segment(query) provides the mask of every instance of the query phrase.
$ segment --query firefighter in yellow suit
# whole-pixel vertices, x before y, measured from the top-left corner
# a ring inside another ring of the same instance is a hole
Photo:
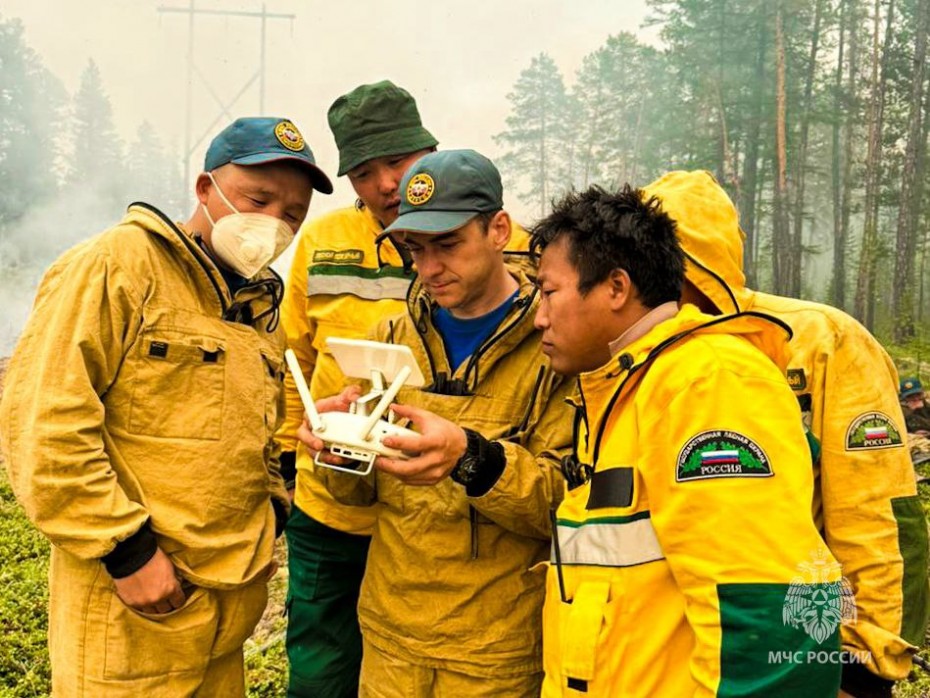
[[[237,119],[212,141],[195,187],[199,205],[186,224],[176,223],[152,206],[134,203],[119,224],[65,253],[44,276],[33,312],[9,366],[0,412],[0,438],[14,491],[34,524],[53,542],[49,578],[49,646],[55,698],[177,698],[190,696],[234,698],[245,694],[242,646],[264,612],[276,533],[283,531],[288,506],[273,435],[283,408],[284,334],[277,317],[284,284],[267,266],[289,244],[307,212],[313,188],[328,193],[333,190],[292,121],[263,117]]]
[[[842,627],[843,647],[866,660],[844,665],[843,689],[854,697],[891,696],[892,682],[908,676],[912,655],[922,643],[928,616],[927,529],[906,444],[903,415],[897,400],[897,372],[888,354],[857,321],[836,308],[808,301],[771,295],[747,289],[742,269],[743,247],[736,208],[709,172],[670,172],[644,189],[647,195],[656,196],[677,225],[679,238],[687,258],[685,296],[712,314],[745,311],[768,313],[788,323],[795,334],[789,345],[788,381],[802,409],[815,452],[813,513],[816,523],[850,583],[857,605],[857,620]]]
[[[327,337],[364,338],[381,318],[403,312],[414,275],[410,256],[391,239],[377,237],[397,218],[400,195],[398,188],[402,176],[418,158],[435,149],[438,140],[422,125],[416,102],[409,92],[389,81],[361,85],[337,99],[329,109],[328,120],[339,151],[339,175],[346,175],[358,197],[356,204],[326,214],[306,224],[298,237],[282,306],[282,325],[315,397],[339,393],[345,379],[326,347]],[[287,647],[289,659],[288,698],[339,698],[357,694],[362,648],[356,608],[378,507],[350,507],[338,504],[319,481],[307,475],[312,461],[306,450],[298,447],[296,435],[304,410],[291,375],[286,375],[286,417],[277,435],[282,447],[282,469],[294,492],[293,511],[287,527],[289,573]],[[515,224],[508,248],[516,256],[528,247],[527,233]]]
[[[410,459],[377,458],[366,478],[320,467],[307,475],[320,477],[339,501],[360,508],[380,507],[358,606],[364,648],[359,693],[363,698],[430,698],[437,696],[537,698],[542,677],[540,612],[544,595],[544,576],[536,568],[549,554],[550,508],[561,499],[563,479],[558,467],[571,442],[571,409],[564,403],[571,383],[551,373],[532,324],[539,293],[520,268],[505,264],[504,252],[513,228],[504,207],[500,174],[490,160],[471,150],[449,150],[428,154],[414,163],[401,182],[402,201],[398,218],[386,233],[397,233],[416,261],[417,275],[405,313],[384,319],[372,332],[375,339],[409,346],[428,385],[401,389],[393,412],[409,420],[417,434],[385,439],[385,445],[412,454]],[[304,423],[297,435],[312,451],[324,448]],[[339,407],[339,398],[319,401],[322,411]]]
[[[554,371],[579,375],[574,461],[565,465],[569,489],[557,513],[544,611],[544,696],[651,698],[726,696],[836,698],[840,674],[838,630],[846,597],[836,563],[822,543],[808,509],[813,487],[809,455],[798,407],[776,363],[789,332],[780,323],[759,317],[733,316],[720,321],[691,306],[677,307],[685,263],[670,219],[630,187],[613,195],[596,187],[568,195],[533,230],[532,244],[542,250],[538,281],[542,297],[535,321]]]

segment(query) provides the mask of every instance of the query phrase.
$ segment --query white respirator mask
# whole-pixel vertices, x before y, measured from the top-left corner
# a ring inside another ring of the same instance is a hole
[[[214,222],[206,206],[201,204],[204,212],[212,227],[210,246],[216,256],[223,264],[243,277],[249,279],[268,267],[287,247],[295,236],[290,226],[281,219],[262,213],[241,213],[229,201],[217,184],[212,173],[206,173],[222,200],[233,212]]]

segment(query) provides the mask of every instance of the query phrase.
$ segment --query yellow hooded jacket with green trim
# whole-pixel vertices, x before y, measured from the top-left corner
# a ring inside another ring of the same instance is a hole
[[[269,272],[231,296],[222,275],[194,239],[158,211],[143,204],[133,204],[120,224],[67,252],[50,267],[40,286],[34,308],[9,365],[0,411],[0,436],[12,486],[31,520],[58,547],[82,559],[102,558],[149,522],[159,544],[184,577],[201,586],[230,589],[258,578],[272,560],[276,518],[271,499],[279,501],[282,515],[288,507],[273,437],[283,405],[283,334],[272,311],[283,290],[281,280]],[[249,325],[241,321],[250,313],[257,320]]]
[[[392,476],[375,471],[366,479],[321,468],[314,470],[341,502],[362,507],[377,502],[381,506],[371,544],[359,604],[359,620],[365,639],[388,654],[416,664],[437,667],[490,678],[534,673],[541,670],[541,610],[544,592],[544,575],[530,568],[547,558],[551,530],[550,511],[560,501],[563,487],[559,460],[570,452],[572,409],[565,401],[572,383],[555,376],[541,350],[539,333],[532,327],[538,299],[534,285],[517,268],[510,269],[520,280],[519,296],[497,330],[455,371],[451,372],[442,339],[431,320],[433,307],[418,281],[411,290],[408,313],[380,322],[372,338],[410,346],[431,389],[402,388],[397,401],[426,409],[503,445],[506,458],[505,470],[489,492],[480,497],[467,497],[464,487],[447,478],[432,487],[406,486]],[[467,396],[432,393],[439,373],[468,385]]]
[[[407,293],[416,274],[409,269],[405,271],[403,259],[389,239],[379,244],[375,240],[383,229],[370,210],[362,205],[334,211],[306,224],[297,240],[282,306],[282,324],[287,334],[288,345],[294,350],[314,397],[321,398],[341,392],[346,382],[326,344],[327,337],[364,338],[382,318],[405,312]],[[292,376],[288,373],[285,380],[287,411],[278,438],[284,451],[296,451],[297,477],[294,500],[298,508],[326,526],[351,534],[372,534],[378,508],[351,508],[338,505],[317,479],[300,475],[310,466],[311,456],[298,444],[296,433],[305,413]],[[528,243],[527,234],[515,224],[508,250],[526,250]]]
[[[837,623],[827,628],[819,644],[803,628],[784,623],[786,599],[802,594],[797,605],[809,609],[809,587],[797,583],[806,562],[835,600],[839,575],[807,511],[813,487],[809,455],[797,405],[778,367],[752,344],[761,345],[774,357],[783,328],[758,318],[741,316],[717,323],[688,304],[674,317],[658,324],[599,369],[579,376],[576,458],[594,468],[587,482],[567,492],[558,511],[544,612],[545,697],[570,696],[641,698],[699,696],[799,696],[835,698],[839,684]],[[807,660],[807,651],[834,653],[833,664]]]
[[[904,438],[904,419],[897,399],[898,375],[889,356],[871,334],[848,314],[824,304],[760,293],[746,288],[742,269],[743,247],[736,208],[709,172],[671,172],[644,189],[645,194],[657,197],[677,225],[678,235],[687,257],[686,276],[723,314],[740,310],[767,313],[791,325],[794,335],[789,345],[788,380],[801,406],[806,425],[820,452],[814,464],[813,516],[855,593],[857,622],[842,626],[844,648],[869,654],[868,670],[888,680],[904,679],[910,670],[912,653],[922,644],[929,611],[927,530],[922,508],[917,498],[915,476]]]

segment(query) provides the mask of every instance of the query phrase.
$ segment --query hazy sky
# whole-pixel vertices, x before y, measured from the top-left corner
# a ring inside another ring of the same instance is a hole
[[[505,96],[535,54],[549,52],[570,82],[584,55],[601,46],[609,35],[626,30],[652,39],[655,32],[638,30],[648,13],[644,0],[420,0],[416,2],[265,0],[267,12],[296,15],[294,20],[274,19],[267,22],[265,114],[291,117],[303,131],[323,168],[334,175],[337,155],[326,122],[326,109],[336,97],[359,84],[389,78],[408,89],[417,99],[425,125],[436,135],[442,148],[471,147],[492,156],[497,152],[490,136],[502,130],[509,106]],[[73,95],[88,59],[97,61],[123,139],[129,141],[143,118],[152,122],[169,144],[184,152],[188,15],[158,12],[161,7],[187,8],[191,0],[0,0],[0,16],[21,18],[27,42]],[[210,84],[210,88],[195,74],[193,130],[198,138],[221,112],[209,89],[228,102],[258,69],[260,50],[260,20],[199,14],[195,22],[195,64]],[[195,8],[211,10],[261,11],[263,0],[195,0]],[[310,214],[344,204],[354,196],[343,177],[333,197],[317,197]],[[257,114],[260,94],[256,82],[230,110],[232,116]],[[195,164],[201,164],[208,137],[195,151]],[[212,133],[229,120],[224,116]]]
[[[311,145],[320,166],[332,176],[337,188],[332,196],[315,195],[309,216],[354,202],[354,194],[345,178],[336,179],[337,152],[326,122],[326,111],[335,98],[361,84],[388,78],[409,90],[417,100],[423,120],[444,148],[472,147],[493,158],[499,153],[491,137],[504,129],[510,105],[505,97],[533,57],[544,51],[554,58],[569,85],[584,56],[602,46],[609,36],[623,31],[637,32],[646,41],[657,42],[655,30],[639,30],[649,13],[643,0],[417,0],[412,2],[263,0],[268,12],[295,15],[294,19],[267,20],[265,114],[291,118]],[[148,119],[182,161],[186,134],[188,14],[158,11],[161,7],[188,8],[192,0],[0,0],[0,18],[22,20],[26,42],[73,96],[89,59],[96,61],[124,144],[132,141],[141,122]],[[259,89],[256,81],[223,116],[213,94],[228,105],[258,70],[260,58],[260,20],[200,14],[194,23],[193,140],[209,133],[193,151],[191,179],[199,172],[209,139],[235,117],[259,114]],[[104,221],[81,216],[82,201],[59,200],[31,213],[13,234],[43,244],[50,260],[70,245],[118,221],[120,210]],[[42,269],[23,269],[0,280],[0,356],[9,353],[29,311]],[[261,12],[262,0],[194,0],[196,9]],[[505,205],[521,222],[531,223],[517,199],[505,192]],[[283,272],[290,260],[290,251],[274,266]],[[165,211],[184,220],[191,211]]]

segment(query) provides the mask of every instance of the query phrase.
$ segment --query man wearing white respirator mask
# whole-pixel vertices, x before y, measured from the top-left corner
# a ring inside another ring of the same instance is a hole
[[[294,123],[282,118],[241,118],[213,139],[195,189],[199,204],[187,223],[177,223],[147,203],[134,203],[118,225],[66,252],[46,273],[34,309],[10,364],[0,408],[0,441],[14,491],[35,525],[53,542],[50,569],[49,643],[54,696],[244,696],[243,646],[265,608],[275,539],[284,527],[288,506],[274,434],[281,418],[284,336],[276,321],[284,284],[267,266],[283,251],[306,216],[313,189],[330,194],[332,187]]]
[[[284,220],[260,213],[243,213],[237,210],[223,193],[212,173],[205,173],[221,198],[233,213],[222,218],[217,222],[212,219],[207,208],[203,206],[203,211],[212,226],[210,233],[211,247],[218,260],[227,267],[248,279],[264,269],[282,253],[294,238],[295,232]]]

